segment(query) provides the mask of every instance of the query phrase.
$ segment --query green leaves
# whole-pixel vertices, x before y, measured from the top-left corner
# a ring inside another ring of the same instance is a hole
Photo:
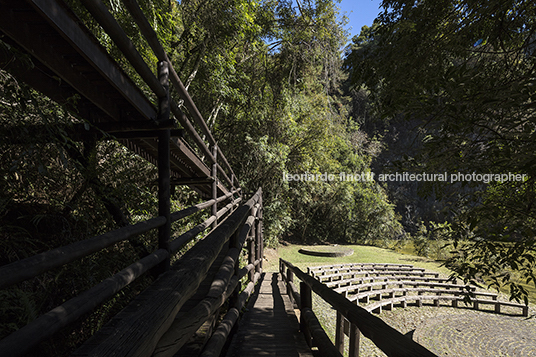
[[[385,0],[382,4],[384,11],[372,28],[364,28],[348,50],[345,63],[354,87],[364,87],[371,91],[372,107],[381,118],[405,117],[409,121],[418,123],[420,153],[409,168],[423,172],[462,172],[482,174],[527,174],[527,181],[466,182],[458,184],[459,191],[450,185],[434,185],[434,190],[443,190],[437,195],[454,199],[456,234],[467,238],[467,227],[473,238],[452,262],[452,267],[465,277],[491,279],[495,285],[510,284],[512,297],[519,298],[527,291],[512,282],[503,270],[516,272],[533,283],[529,273],[533,253],[520,248],[534,239],[536,208],[533,204],[536,193],[532,176],[536,168],[533,154],[536,149],[534,138],[535,122],[533,79],[536,75],[536,57],[532,56],[536,23],[536,5],[530,1],[489,1],[485,3],[470,0],[412,1]],[[501,247],[497,242],[509,242],[513,246]]]

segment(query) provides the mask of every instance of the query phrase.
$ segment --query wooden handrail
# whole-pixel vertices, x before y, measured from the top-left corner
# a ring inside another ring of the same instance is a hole
[[[215,229],[184,254],[172,268],[160,276],[150,289],[143,292],[130,304],[136,307],[127,308],[117,315],[116,320],[121,322],[114,325],[115,332],[111,335],[98,332],[72,355],[76,356],[90,354],[94,356],[109,356],[112,352],[118,355],[127,355],[148,356],[152,354],[158,342],[172,323],[176,315],[182,306],[196,291],[224,245],[229,239],[245,222],[251,209],[258,201],[262,192],[260,188],[253,197],[238,208]],[[98,341],[98,345],[94,345],[92,341]]]
[[[247,239],[249,246],[249,264],[245,267],[237,271],[236,276],[244,276],[249,273],[249,282],[246,288],[234,299],[235,303],[228,311],[205,346],[201,355],[204,357],[212,357],[219,356],[222,349],[230,333],[232,328],[238,319],[240,312],[254,289],[255,284],[261,275],[262,267],[262,254],[259,254],[259,259],[253,261],[253,255],[257,256],[256,252],[262,251],[263,244],[262,233],[262,228],[259,223],[262,219],[262,195],[258,203],[252,208],[250,217],[234,242],[238,246],[242,247]],[[224,281],[215,285],[207,295],[213,297],[220,295]],[[237,248],[231,248],[228,254],[234,256],[238,263]],[[228,276],[224,269],[219,274],[222,276]],[[251,249],[252,245],[256,245],[257,249]],[[231,268],[231,264],[227,264],[227,269]],[[235,271],[238,267],[235,263]],[[253,233],[253,237],[249,236]]]
[[[163,97],[167,94],[154,74],[150,69],[137,50],[132,42],[101,0],[80,0],[83,4],[102,27],[118,47],[136,71],[155,94],[159,97]]]
[[[298,278],[318,295],[331,305],[345,317],[350,323],[355,325],[364,336],[368,338],[379,348],[390,357],[437,357],[436,355],[414,341],[408,338],[395,329],[386,324],[383,320],[373,315],[365,309],[354,304],[341,295],[337,293],[290,263],[280,258],[281,265],[286,267]]]
[[[0,288],[5,288],[94,253],[118,243],[158,228],[160,232],[158,249],[86,291],[72,298],[0,341],[1,354],[18,355],[90,311],[149,270],[163,272],[162,265],[168,267],[171,256],[214,223],[220,223],[207,236],[180,258],[174,270],[161,274],[157,282],[167,279],[167,283],[155,284],[162,298],[171,285],[181,297],[174,296],[162,306],[144,307],[146,312],[152,308],[159,311],[154,316],[146,317],[147,324],[148,344],[135,340],[140,353],[148,353],[162,335],[173,313],[197,288],[219,249],[244,222],[248,210],[253,218],[247,220],[248,231],[238,239],[243,244],[250,229],[255,238],[252,263],[241,269],[236,266],[232,277],[219,275],[215,283],[221,290],[215,289],[209,297],[218,300],[211,308],[217,307],[232,292],[242,276],[255,270],[252,280],[258,279],[262,266],[262,193],[260,189],[250,200],[235,211],[234,207],[240,203],[241,197],[235,199],[235,194],[240,192],[234,172],[216,142],[198,109],[173,68],[154,31],[134,0],[124,0],[160,62],[158,79],[154,74],[119,24],[101,0],[82,0],[83,4],[114,42],[141,78],[161,101],[157,112],[154,103],[134,83],[108,53],[63,3],[57,0],[29,0],[29,5],[44,17],[42,23],[50,23],[58,33],[57,37],[82,55],[111,88],[116,88],[123,99],[121,105],[133,108],[136,115],[126,124],[141,123],[139,127],[154,123],[145,127],[156,131],[131,132],[129,138],[145,137],[149,134],[158,136],[158,142],[153,137],[147,144],[153,154],[144,156],[144,147],[130,146],[155,165],[154,151],[157,150],[159,173],[159,216],[151,219],[43,253],[0,267]],[[169,146],[183,139],[170,139],[170,128],[174,127],[174,122],[168,118],[170,109],[200,150],[213,165],[212,175],[219,190],[227,194],[217,198],[217,189],[210,200],[174,213],[169,212],[170,194],[169,189],[170,173],[203,179],[210,175],[205,164],[189,147],[183,153],[197,170],[183,170],[177,157]],[[110,119],[117,125],[128,116],[100,96],[87,89],[86,84],[76,85],[78,76],[67,76],[69,84],[109,116],[103,123]],[[210,207],[215,208],[208,219],[171,241],[170,223]],[[174,101],[168,101],[169,91],[167,82],[168,64],[172,82],[183,101],[197,128],[207,141],[207,145],[190,121]],[[231,249],[235,265],[242,245]],[[63,73],[56,62],[54,69],[61,78]],[[218,176],[231,186],[218,184]],[[218,207],[219,202],[230,201],[225,207]],[[170,161],[174,164],[177,171],[171,172]]]
[[[7,287],[31,278],[57,267],[61,266],[99,251],[114,244],[134,237],[159,227],[165,223],[164,217],[157,217],[132,225],[120,228],[116,230],[62,247],[57,248],[40,254],[11,263],[0,267],[0,289]],[[217,202],[221,202],[229,198],[239,190],[236,190],[226,195],[201,203],[171,214],[171,221],[174,222],[197,212],[210,207]]]
[[[148,21],[143,12],[135,0],[122,0],[132,16],[138,27],[152,49],[159,61],[166,61],[171,63],[165,51],[159,41],[156,33]],[[178,93],[184,101],[185,105],[211,146],[215,146],[216,142],[202,116],[176,72],[172,65],[170,65],[170,77],[171,81]],[[223,160],[225,167],[232,176],[236,177],[230,165],[220,149],[218,149],[218,156]],[[206,156],[210,159],[212,163],[217,162],[209,149],[205,145],[205,149],[201,148]],[[191,129],[185,128],[189,133]],[[182,120],[188,120],[183,117]]]
[[[0,350],[4,356],[16,356],[21,355],[34,345],[52,336],[62,328],[75,321],[83,315],[91,311],[100,304],[118,292],[137,278],[170,256],[166,250],[160,249],[133,264],[81,294],[71,299],[36,319],[27,325],[16,331],[0,341]]]
[[[250,215],[247,219],[239,234],[237,241],[237,246],[230,249],[219,270],[216,274],[206,298],[179,320],[175,320],[168,330],[159,341],[153,354],[155,356],[166,357],[175,355],[178,351],[190,337],[203,323],[221,307],[235,289],[238,284],[240,279],[248,272],[254,270],[254,264],[250,265],[244,270],[233,276],[238,259],[246,238],[255,222],[255,215]]]

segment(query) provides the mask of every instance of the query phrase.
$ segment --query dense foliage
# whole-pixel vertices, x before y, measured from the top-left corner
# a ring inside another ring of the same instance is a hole
[[[341,52],[345,41],[344,24],[333,1],[315,1],[266,1],[260,2],[238,1],[225,4],[232,19],[214,15],[222,12],[203,2],[185,1],[178,6],[182,36],[189,40],[180,42],[189,51],[177,51],[189,89],[234,167],[245,188],[250,191],[261,185],[265,193],[267,243],[274,244],[281,237],[302,242],[352,242],[397,234],[399,227],[383,189],[374,182],[340,182],[339,173],[361,173],[370,170],[371,159],[377,150],[375,141],[367,139],[348,113],[351,99],[343,85],[345,76],[341,69]],[[337,174],[337,180],[327,182],[320,180],[301,182],[283,180],[285,174]],[[198,36],[192,36],[193,28]]]
[[[351,111],[352,98],[346,88],[341,59],[342,47],[346,41],[343,22],[333,1],[258,1],[236,0],[217,2],[196,0],[173,2],[160,0],[140,2],[183,81],[237,174],[245,191],[252,192],[262,185],[264,191],[266,244],[275,246],[280,238],[310,243],[366,241],[396,235],[401,230],[383,188],[375,182],[340,181],[339,172],[360,174],[370,171],[371,159],[379,153],[379,141],[363,133]],[[57,104],[20,82],[8,72],[11,65],[32,67],[31,59],[0,39],[0,93],[0,128],[3,138],[0,144],[0,246],[3,253],[1,265],[146,219],[157,214],[155,168],[114,140],[74,140],[67,134],[74,124],[83,124],[77,114]],[[0,312],[8,323],[1,326],[0,337],[4,336],[154,250],[156,239],[154,232],[120,244],[1,292]],[[64,355],[99,328],[153,279],[150,273],[72,327],[62,332],[63,337],[36,349],[40,355]],[[78,0],[65,1],[123,68],[152,100],[156,99],[115,45]],[[148,64],[155,70],[157,60],[120,1],[104,1]],[[186,188],[175,191],[172,208],[176,210],[200,200],[193,191]],[[287,174],[333,174],[335,180],[289,181],[284,179]],[[184,224],[172,227],[176,235],[189,227]],[[195,217],[190,226],[203,217]]]
[[[527,297],[524,288],[511,280],[512,272],[523,278],[523,282],[535,284],[534,268],[536,257],[534,241],[536,217],[534,177],[535,167],[534,157],[536,128],[534,119],[536,22],[536,6],[532,1],[501,0],[483,2],[470,0],[418,1],[385,0],[382,5],[384,10],[372,28],[364,28],[360,36],[354,39],[346,60],[353,84],[369,91],[371,104],[376,114],[392,122],[403,120],[414,124],[413,149],[399,163],[402,168],[418,172],[480,175],[501,174],[526,175],[522,180],[502,179],[486,182],[474,179],[456,184],[449,182],[427,182],[428,193],[449,201],[449,216],[457,239],[454,256],[446,263],[467,279],[484,279],[491,287],[509,283],[512,298]]]

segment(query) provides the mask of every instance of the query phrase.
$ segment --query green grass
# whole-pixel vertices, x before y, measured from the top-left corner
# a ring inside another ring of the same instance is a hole
[[[296,245],[280,246],[277,250],[277,255],[268,258],[268,262],[264,264],[264,270],[270,272],[274,272],[278,271],[279,264],[278,259],[280,257],[290,262],[306,272],[307,266],[352,263],[387,263],[412,264],[413,266],[423,268],[449,276],[452,272],[446,268],[441,266],[441,262],[412,254],[413,248],[413,244],[407,244],[401,247],[401,252],[396,252],[393,250],[370,246],[356,245],[345,245],[341,247],[354,249],[354,254],[346,257],[318,257],[305,255],[298,252],[301,247],[310,248],[312,246]],[[536,287],[532,284],[527,284],[518,280],[518,281],[529,293],[529,300],[531,304],[536,304]],[[509,296],[509,288],[504,286],[500,291]]]
[[[322,265],[352,263],[387,263],[408,264],[444,274],[449,275],[449,270],[440,266],[440,263],[427,258],[407,254],[403,254],[390,250],[371,246],[353,245],[345,245],[344,248],[350,248],[354,250],[354,254],[346,257],[318,257],[305,255],[298,252],[301,247],[310,248],[310,246],[296,245],[289,245],[287,246],[281,246],[277,249],[278,257],[288,261],[304,270],[309,266]],[[268,262],[264,264],[264,270],[270,272],[276,272],[278,269],[278,259],[268,257]]]

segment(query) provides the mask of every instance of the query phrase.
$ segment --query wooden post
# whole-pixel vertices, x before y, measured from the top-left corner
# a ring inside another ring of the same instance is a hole
[[[300,295],[301,303],[300,310],[301,308],[300,325],[300,329],[304,334],[306,342],[311,349],[313,343],[311,335],[304,318],[304,308],[312,308],[312,292],[308,285],[304,282],[300,282]],[[287,274],[292,272],[290,269],[287,269]]]
[[[159,249],[164,249],[170,252],[169,243],[171,232],[170,203],[170,129],[160,130],[158,136],[158,200],[159,216],[165,217],[166,222],[163,226],[159,227],[158,236],[158,245]],[[159,103],[158,122],[165,122],[169,119],[170,109],[169,86],[168,78],[169,76],[169,65],[167,61],[162,61],[158,63],[158,77],[161,84],[166,91],[166,96],[159,98]],[[155,269],[155,273],[159,274],[168,269],[170,264],[169,257]]]
[[[287,285],[286,283],[287,291],[287,295],[292,296],[292,291],[290,285],[291,281],[293,283],[294,278],[293,280],[294,275],[292,271],[289,269],[287,269]],[[311,307],[309,306],[308,306],[306,307]]]
[[[264,251],[263,230],[263,226],[262,222],[263,218],[263,205],[262,194],[259,198],[259,207],[257,213],[257,227],[256,232],[258,237],[259,249],[259,256],[260,262],[256,269],[258,272],[262,272],[263,263]]]
[[[360,332],[356,325],[355,324],[351,324],[350,329],[349,340],[349,357],[359,357],[360,336]]]
[[[336,325],[335,342],[335,346],[342,355],[344,352],[344,316],[338,311],[337,310]]]
[[[248,264],[252,264],[255,260],[254,255],[255,247],[254,249],[255,241],[255,237],[249,236],[248,237]],[[249,273],[249,280],[252,281],[254,280],[255,270],[256,269],[252,269]]]
[[[217,144],[214,144],[213,148],[213,155],[215,160],[212,166],[212,177],[214,181],[213,180],[212,187],[212,199],[217,199],[217,187],[218,183],[217,174],[217,157],[218,149]],[[212,207],[212,216],[216,216],[218,209],[217,203],[213,203],[215,204]],[[218,224],[218,220],[217,219],[213,222],[212,226],[213,230]]]

